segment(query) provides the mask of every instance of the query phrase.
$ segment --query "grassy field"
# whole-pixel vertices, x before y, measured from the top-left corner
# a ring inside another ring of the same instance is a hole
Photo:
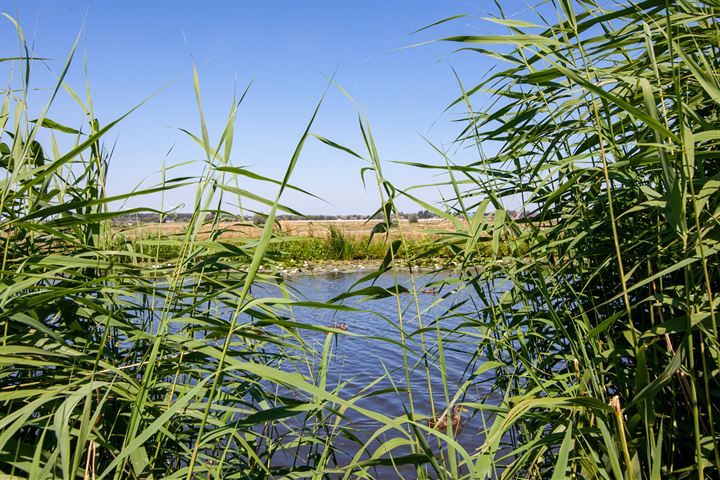
[[[451,245],[442,245],[441,239],[454,233],[456,226],[448,220],[426,220],[416,223],[405,221],[394,222],[391,228],[381,234],[372,233],[379,221],[348,220],[314,221],[301,220],[297,221],[279,221],[274,224],[273,231],[277,241],[268,247],[267,264],[276,264],[281,268],[312,265],[322,272],[322,264],[327,262],[350,261],[362,261],[363,266],[377,266],[385,258],[389,246],[398,241],[402,248],[396,248],[397,258],[406,261],[408,267],[419,266],[440,268],[452,255]],[[121,245],[131,244],[134,251],[149,255],[152,264],[176,262],[180,254],[184,236],[191,226],[187,223],[171,222],[165,223],[112,226],[113,241]],[[215,225],[209,224],[197,232],[197,240],[206,240],[212,236],[216,241],[239,247],[256,240],[262,235],[263,229],[257,225],[235,222],[219,222]],[[488,243],[491,239],[486,237],[486,242],[480,242],[476,250],[489,254]],[[342,270],[352,270],[352,265],[348,264]]]
[[[458,17],[448,17],[460,34],[438,40],[456,55],[488,55],[499,63],[479,83],[467,86],[459,76],[457,92],[447,92],[449,107],[461,108],[456,145],[477,153],[471,161],[456,164],[438,151],[437,162],[405,166],[445,173],[437,182],[455,193],[442,204],[433,204],[395,187],[385,173],[369,120],[358,111],[360,152],[313,130],[322,98],[298,138],[275,197],[259,199],[267,208],[267,223],[247,229],[217,222],[238,197],[260,198],[237,187],[244,176],[258,177],[232,164],[232,137],[240,98],[217,133],[210,132],[204,115],[199,71],[193,71],[200,129],[191,135],[203,158],[201,175],[164,179],[159,185],[110,197],[105,190],[110,154],[102,142],[124,116],[101,124],[90,100],[65,83],[76,61],[72,49],[55,85],[35,85],[27,75],[37,66],[18,23],[5,22],[19,33],[19,54],[1,61],[18,67],[0,101],[0,236],[0,476],[4,478],[141,479],[379,478],[377,467],[409,466],[419,479],[550,478],[643,480],[720,477],[720,340],[717,317],[720,263],[720,10],[716,2],[646,0],[638,3],[552,2],[555,19],[536,11],[533,22],[505,18],[500,5],[493,21],[507,27],[507,34],[494,38],[467,31]],[[314,140],[363,162],[363,178],[375,178],[382,217],[372,225],[274,224],[305,144]],[[393,369],[405,382],[379,387],[391,374],[368,380],[349,394],[346,382],[328,382],[337,336],[354,333],[297,320],[299,312],[372,313],[394,327],[399,338],[369,337],[403,357]],[[373,233],[378,265],[344,294],[320,303],[298,298],[282,274],[265,266],[291,258],[355,256]],[[111,220],[150,209],[113,210],[112,205],[182,187],[194,189],[192,218],[187,224],[117,228]],[[401,282],[397,273],[413,263],[438,259],[445,270],[436,310],[423,309],[418,298],[425,281],[413,274]],[[462,408],[483,422],[472,448],[459,444],[452,423],[427,421]],[[52,121],[57,95],[67,95],[89,122],[82,131]],[[400,197],[441,218],[445,224],[396,225]],[[460,381],[449,382],[445,352],[470,346],[473,352]],[[377,394],[394,394],[405,414],[391,417],[372,403]],[[397,308],[390,317],[372,310],[371,300],[355,308],[345,300],[390,299]],[[506,208],[519,200],[538,217],[530,223],[512,216]],[[361,437],[346,422],[351,416],[373,427]],[[460,305],[444,292],[461,290],[473,298]],[[50,95],[47,105],[31,105],[37,88]],[[416,402],[420,391],[429,393],[430,406]],[[307,341],[309,332],[325,334],[322,342]]]
[[[328,238],[332,229],[336,229],[349,236],[370,238],[373,227],[377,224],[377,220],[295,220],[275,222],[274,234],[290,237],[303,237]],[[389,237],[395,239],[401,235],[411,239],[436,239],[439,233],[445,232],[454,227],[452,223],[446,220],[423,220],[416,223],[410,223],[406,220],[402,220],[389,230]],[[117,226],[113,229],[115,233],[124,235],[130,238],[137,238],[150,237],[159,233],[164,236],[181,235],[185,233],[188,228],[189,224],[185,222],[172,222],[160,224],[146,224]],[[263,230],[252,224],[236,222],[219,222],[215,227],[221,232],[220,237],[224,239],[239,238],[258,238]],[[200,238],[207,238],[212,228],[209,226],[199,232]]]

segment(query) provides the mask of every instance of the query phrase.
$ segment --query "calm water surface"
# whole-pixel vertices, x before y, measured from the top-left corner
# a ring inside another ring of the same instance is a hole
[[[419,293],[417,307],[413,295],[400,294],[400,303],[406,340],[414,409],[417,415],[431,416],[431,396],[435,401],[436,412],[447,406],[438,345],[438,334],[442,337],[447,393],[451,400],[484,359],[477,354],[477,335],[482,334],[476,312],[480,302],[468,289],[453,292],[453,287],[445,285],[435,294]],[[398,304],[396,297],[362,301],[360,296],[343,300],[344,305],[365,309],[369,312],[338,312],[324,309],[294,308],[295,321],[322,326],[347,325],[347,332],[355,335],[337,335],[332,344],[332,354],[328,378],[328,389],[340,381],[348,382],[341,394],[345,399],[358,393],[369,384],[379,379],[372,390],[395,389],[359,401],[357,405],[394,417],[404,416],[409,407],[402,353]],[[295,277],[287,281],[301,299],[324,302],[346,292],[366,274],[353,273]],[[471,410],[463,416],[463,428],[456,438],[470,454],[481,444],[482,417]],[[460,402],[481,402],[486,399],[493,378],[492,371],[474,379]],[[349,424],[361,439],[367,438],[378,426],[376,422],[350,411]],[[303,337],[321,352],[326,336],[324,332],[304,331]],[[443,277],[415,276],[417,286],[421,291],[426,283],[442,281]],[[341,439],[336,446],[351,453],[357,449],[357,444]],[[277,296],[270,286],[253,290],[255,296]],[[390,288],[395,284],[391,274],[374,283],[385,288]],[[399,274],[398,283],[410,289],[410,276]],[[424,332],[425,348],[419,332],[420,323],[429,330]],[[309,361],[317,364],[319,356]],[[406,473],[412,477],[412,467]],[[370,285],[364,284],[354,289]]]

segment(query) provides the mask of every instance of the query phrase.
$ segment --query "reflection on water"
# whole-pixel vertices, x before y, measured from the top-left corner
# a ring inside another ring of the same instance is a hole
[[[430,417],[433,411],[431,397],[438,415],[454,397],[484,360],[477,352],[477,339],[482,333],[477,314],[479,300],[467,289],[453,290],[453,285],[444,285],[436,292],[423,293],[425,283],[442,281],[440,277],[416,276],[415,280],[419,293],[416,297],[410,294],[363,301],[362,297],[349,297],[341,303],[364,311],[337,311],[315,308],[294,308],[292,314],[297,322],[328,327],[347,326],[347,334],[337,334],[331,343],[332,356],[328,373],[328,389],[342,381],[346,383],[341,396],[347,398],[359,393],[365,387],[374,382],[373,390],[384,392],[361,400],[356,404],[391,417],[403,417],[411,408],[406,388],[406,380],[401,343],[401,318],[405,337],[407,361],[410,368],[408,375],[412,392],[412,406],[417,416]],[[364,274],[358,273],[294,277],[287,282],[301,300],[324,302],[348,291]],[[471,410],[464,417],[462,430],[455,437],[470,454],[482,443],[480,433],[483,422],[482,417]],[[487,396],[492,378],[490,371],[472,380],[464,395],[459,396],[459,402],[482,402]],[[349,411],[348,424],[363,441],[379,426],[371,420]],[[314,344],[318,352],[322,352],[326,336],[325,332],[303,331],[303,339]],[[253,290],[255,297],[279,295],[272,287],[262,287]],[[347,440],[339,440],[335,447],[352,453],[358,445]],[[377,281],[376,285],[391,289],[395,280],[389,275]],[[411,290],[410,276],[399,275],[398,283]],[[321,358],[317,357],[310,361],[318,364]],[[443,340],[439,349],[438,337]]]

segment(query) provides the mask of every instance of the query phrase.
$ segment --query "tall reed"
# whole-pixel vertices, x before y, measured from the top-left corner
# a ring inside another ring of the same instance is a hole
[[[458,35],[441,40],[459,45],[458,52],[494,57],[503,65],[478,84],[466,87],[458,76],[460,94],[451,105],[465,108],[464,128],[456,141],[477,148],[478,158],[470,164],[424,167],[448,169],[448,182],[460,194],[447,205],[471,223],[471,230],[459,229],[454,238],[470,247],[484,231],[496,242],[527,245],[484,263],[483,272],[465,278],[486,304],[472,321],[487,335],[478,347],[483,357],[497,361],[495,392],[502,396],[493,421],[475,455],[479,476],[618,478],[716,478],[720,473],[720,394],[717,294],[719,282],[717,234],[720,74],[718,6],[714,1],[648,1],[606,7],[593,1],[559,2],[537,6],[536,23],[507,18],[501,8],[493,21],[508,28],[505,36]],[[483,262],[467,248],[457,250],[461,264]],[[497,281],[507,281],[511,288],[500,296],[495,293]],[[514,219],[505,212],[512,208],[526,214]],[[483,221],[488,208],[496,210],[492,222]],[[500,53],[493,45],[513,45]],[[488,107],[475,109],[476,99]]]
[[[302,326],[294,325],[293,298],[279,278],[259,273],[259,267],[272,240],[272,218],[278,210],[292,211],[279,202],[283,191],[294,186],[288,183],[317,110],[300,137],[283,181],[272,181],[278,188],[278,197],[268,200],[240,187],[244,178],[265,178],[230,164],[235,118],[247,91],[230,103],[226,126],[213,141],[203,116],[198,70],[194,69],[194,85],[199,115],[199,134],[188,133],[205,155],[204,170],[198,178],[170,178],[170,170],[163,171],[161,184],[110,197],[105,191],[109,154],[102,144],[105,134],[134,111],[103,125],[95,114],[89,92],[85,99],[64,82],[75,55],[73,48],[38,119],[30,117],[35,64],[20,26],[9,16],[4,27],[16,27],[22,51],[17,58],[2,59],[17,74],[3,93],[0,114],[0,212],[0,237],[3,246],[0,299],[0,473],[11,478],[249,478],[288,475],[327,467],[338,409],[332,409],[335,385],[320,384],[322,366],[306,362],[320,354],[299,336]],[[112,204],[182,187],[195,189],[194,210],[189,228],[181,239],[150,239],[142,243],[113,237],[109,219],[152,208],[113,211]],[[253,199],[268,206],[270,219],[257,239],[237,246],[216,240],[228,196]],[[81,130],[52,121],[55,97],[67,93],[89,121]],[[266,281],[280,288],[281,298],[254,298],[251,288]],[[199,240],[199,231],[211,231],[209,240]]]
[[[718,165],[720,84],[718,6],[712,2],[650,0],[607,7],[587,1],[542,3],[536,10],[536,23],[505,17],[501,8],[491,21],[509,29],[504,36],[460,35],[442,38],[464,55],[488,55],[502,63],[479,84],[466,87],[461,76],[451,109],[463,111],[457,142],[478,152],[476,160],[461,165],[439,151],[438,163],[407,165],[446,173],[440,185],[455,193],[437,206],[388,179],[367,118],[357,115],[364,149],[360,154],[316,133],[314,137],[362,162],[363,173],[374,172],[380,202],[372,238],[387,240],[381,264],[344,294],[323,302],[304,302],[282,278],[260,270],[286,242],[272,231],[277,210],[296,213],[280,202],[300,158],[320,105],[299,137],[282,180],[265,179],[231,163],[235,119],[247,92],[232,100],[224,128],[213,141],[203,116],[199,71],[193,70],[200,132],[189,134],[204,154],[204,171],[196,179],[164,177],[158,185],[111,197],[105,191],[109,155],[101,144],[105,134],[134,111],[108,123],[98,121],[88,92],[84,99],[63,82],[74,57],[73,49],[39,118],[29,118],[34,62],[16,22],[22,53],[5,61],[19,72],[0,105],[0,239],[4,245],[0,284],[0,472],[11,478],[368,478],[392,476],[409,464],[416,478],[713,478],[720,475],[718,378],[720,353],[717,331]],[[338,330],[297,321],[303,309],[356,312],[348,300],[391,298],[397,307],[393,318],[382,317],[397,329],[398,338],[371,337],[397,348],[401,361],[387,377],[394,387],[380,389],[380,377],[354,389],[354,396],[328,381]],[[115,201],[187,186],[195,186],[193,219],[183,238],[134,241],[112,238],[109,219],[129,212],[112,210]],[[453,228],[439,233],[433,249],[408,252],[401,223],[395,241],[385,236],[398,219],[396,202],[401,196],[449,221]],[[268,217],[255,239],[235,244],[220,241],[220,219],[229,201],[240,205],[247,198],[265,205]],[[423,308],[418,298],[425,286],[412,268],[435,251],[450,252],[432,308]],[[465,406],[482,424],[474,445],[460,444],[453,428],[431,428],[427,418],[450,414],[454,405]],[[54,97],[68,92],[90,122],[81,130],[52,121]],[[471,345],[467,367],[460,381],[449,379],[445,353]],[[393,394],[406,413],[392,417],[362,401],[383,394]],[[264,198],[242,187],[245,178],[267,180],[279,189],[275,198]],[[351,413],[379,426],[359,436],[346,423]],[[347,238],[339,231],[331,239],[341,257],[346,254]],[[307,341],[307,331],[328,332],[322,343]],[[487,383],[487,372],[494,372],[489,394],[472,394]],[[458,305],[450,291],[473,292]],[[271,285],[278,297],[263,297],[261,285]],[[349,453],[334,446],[341,437],[353,447]],[[378,283],[392,277],[391,288]]]

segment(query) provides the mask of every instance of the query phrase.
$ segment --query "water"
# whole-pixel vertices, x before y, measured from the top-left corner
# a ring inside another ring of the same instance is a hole
[[[409,380],[411,384],[413,408],[417,416],[431,417],[433,399],[437,416],[447,407],[446,394],[451,401],[483,360],[477,353],[477,335],[482,334],[482,326],[477,318],[478,299],[467,289],[454,290],[446,284],[436,293],[420,293],[417,298],[409,294],[400,295],[400,309],[406,334],[406,355],[410,369]],[[357,405],[391,417],[404,417],[411,408],[406,389],[397,299],[393,297],[364,301],[359,297],[351,297],[341,303],[366,311],[342,312],[313,308],[294,308],[293,313],[297,322],[328,327],[347,325],[347,335],[335,335],[331,342],[331,357],[328,379],[329,389],[341,381],[348,382],[340,395],[346,399],[360,393],[364,387],[374,382],[373,391],[387,389],[383,393],[359,400]],[[353,273],[293,277],[288,283],[301,300],[324,302],[348,291],[364,274]],[[471,453],[482,444],[482,416],[471,411],[463,415],[462,430],[454,436],[467,452]],[[464,394],[460,394],[458,402],[483,402],[489,394],[493,379],[491,371],[472,379]],[[377,429],[379,423],[350,410],[346,423],[363,442]],[[305,330],[302,337],[322,352],[326,333]],[[344,458],[337,458],[341,466],[359,446],[355,443],[341,437],[334,446],[350,453]],[[415,281],[421,292],[427,282],[442,282],[442,277],[416,276]],[[376,285],[390,289],[395,285],[391,274],[377,280]],[[271,286],[253,290],[255,296],[278,296]],[[438,346],[438,335],[442,337],[446,381],[444,382]],[[410,290],[410,276],[400,275],[397,282]],[[412,477],[413,467],[407,467],[403,473]],[[381,438],[387,439],[401,434],[390,432]],[[420,321],[424,329],[424,349],[420,328]],[[316,364],[321,360],[317,356],[309,361]],[[398,450],[395,455],[409,453]],[[364,284],[354,289],[369,286]]]

